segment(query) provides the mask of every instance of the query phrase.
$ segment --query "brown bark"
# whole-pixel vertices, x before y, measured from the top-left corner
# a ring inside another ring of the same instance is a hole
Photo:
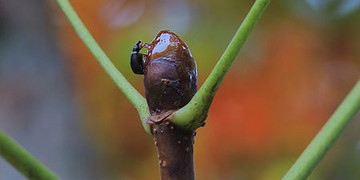
[[[159,163],[160,171],[160,175],[162,180],[195,180],[193,157],[193,149],[195,132],[182,129],[178,127],[169,121],[165,120],[158,124],[152,125],[152,131],[154,138],[155,144],[157,148]]]
[[[131,54],[131,66],[135,74],[144,74],[144,82],[146,98],[151,115],[144,121],[151,125],[152,134],[153,134],[159,157],[159,163],[161,178],[163,180],[194,180],[193,146],[195,131],[182,129],[171,122],[168,118],[173,112],[186,105],[191,99],[197,91],[197,72],[196,63],[187,45],[174,33],[168,30],[164,30],[159,32],[153,41],[148,44],[141,44],[141,42],[136,43]],[[142,46],[148,49],[145,58],[145,62],[143,62],[140,52]]]

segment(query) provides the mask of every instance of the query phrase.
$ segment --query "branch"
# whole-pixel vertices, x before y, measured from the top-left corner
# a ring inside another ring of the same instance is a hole
[[[17,143],[5,134],[4,132],[0,131],[0,155],[3,157],[19,171],[25,176],[30,179],[39,180],[56,180],[60,179],[48,169],[33,157],[24,149]]]
[[[360,79],[355,86],[340,105],[320,131],[304,151],[283,178],[283,180],[302,180],[307,178],[311,173],[318,163],[320,162],[327,152],[333,145],[345,128],[347,124],[351,121],[360,108]]]
[[[122,92],[132,104],[138,112],[144,128],[146,132],[150,134],[149,126],[144,122],[145,118],[149,116],[149,112],[146,100],[125,78],[117,69],[101,48],[96,41],[89,32],[79,17],[76,13],[71,5],[68,0],[56,0],[58,4],[72,25],[74,29],[78,35],[88,48],[94,56],[98,62],[115,83]]]
[[[202,86],[189,103],[185,106],[174,113],[171,118],[174,123],[178,125],[186,128],[195,129],[199,127],[203,122],[206,118],[208,110],[215,94],[225,75],[248,37],[256,24],[259,20],[262,14],[266,8],[270,1],[271,0],[256,0],[250,11],[239,28],[228,46],[218,62]]]

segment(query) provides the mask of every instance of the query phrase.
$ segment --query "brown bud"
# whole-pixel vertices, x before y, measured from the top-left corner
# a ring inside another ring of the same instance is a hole
[[[168,30],[164,30],[159,32],[152,42],[147,45],[148,49],[144,64],[144,81],[146,98],[148,103],[151,114],[159,114],[171,110],[176,110],[186,105],[191,99],[197,91],[197,70],[196,63],[187,45],[174,33]]]

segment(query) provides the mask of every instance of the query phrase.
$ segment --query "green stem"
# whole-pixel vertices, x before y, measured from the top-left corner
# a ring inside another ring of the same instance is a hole
[[[48,169],[33,157],[24,149],[17,143],[5,134],[4,132],[0,131],[0,155],[3,157],[19,171],[25,176],[30,179],[39,180],[56,180],[60,179]]]
[[[355,86],[340,105],[320,131],[304,151],[283,178],[283,180],[302,180],[307,178],[311,173],[316,166],[322,159],[327,152],[333,145],[345,128],[360,108],[360,79]]]
[[[236,33],[233,38],[209,76],[199,90],[188,104],[173,114],[171,120],[178,125],[186,128],[195,129],[200,126],[207,116],[207,112],[214,96],[225,75],[243,46],[246,40],[249,36],[251,32],[263,13],[270,1],[271,0],[256,0],[254,4],[246,17],[243,22],[238,29]]]
[[[149,112],[146,100],[125,78],[117,69],[101,48],[96,41],[89,32],[79,17],[76,13],[71,5],[68,0],[56,0],[58,4],[74,28],[78,35],[88,48],[94,56],[98,62],[103,68],[115,83],[122,92],[128,99],[132,104],[138,112],[140,117],[142,121],[143,126],[146,132],[150,134],[150,130],[148,125],[144,122],[145,118],[149,115]]]

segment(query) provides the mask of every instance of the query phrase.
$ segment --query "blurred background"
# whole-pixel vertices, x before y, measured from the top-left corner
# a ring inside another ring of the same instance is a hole
[[[198,130],[195,146],[195,165],[197,179],[216,180],[220,179],[233,180],[241,179],[258,180],[280,179],[341,102],[360,76],[360,0],[273,0],[228,73],[213,102],[205,127]],[[155,180],[159,178],[156,150],[151,137],[144,132],[135,110],[97,63],[89,51],[80,40],[54,1],[42,0],[27,1],[23,0],[0,0],[0,129],[6,132],[63,179],[81,180],[104,179],[118,179]],[[177,33],[189,46],[198,64],[199,84],[203,82],[219,58],[252,4],[255,0],[230,0],[224,1],[186,0],[72,0],[71,3],[101,46],[128,80],[143,94],[142,76],[132,74],[129,64],[129,56],[132,47],[136,41],[150,42],[159,30],[168,29]],[[315,180],[360,180],[360,119],[357,115],[309,179]],[[5,161],[0,158],[0,180],[25,179]]]

